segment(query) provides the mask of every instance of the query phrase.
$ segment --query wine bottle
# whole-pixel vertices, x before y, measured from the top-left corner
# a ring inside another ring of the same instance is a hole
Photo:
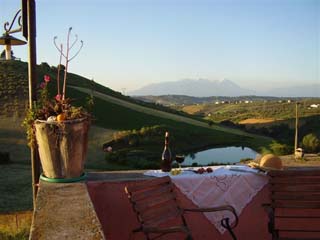
[[[169,146],[169,132],[166,132],[165,135],[165,144],[164,149],[162,154],[161,169],[161,170],[165,172],[169,172],[171,171],[171,167],[172,159],[171,152]]]

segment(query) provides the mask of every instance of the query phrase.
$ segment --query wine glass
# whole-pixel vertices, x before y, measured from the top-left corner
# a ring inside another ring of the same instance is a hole
[[[181,169],[181,163],[183,163],[185,159],[185,156],[183,155],[176,155],[175,157],[175,161],[178,163],[179,167],[180,171]]]

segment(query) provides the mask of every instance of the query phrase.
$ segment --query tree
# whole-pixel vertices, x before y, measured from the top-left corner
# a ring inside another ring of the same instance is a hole
[[[5,51],[6,50],[3,50],[0,55],[0,59],[5,59],[6,57],[6,55],[4,54],[6,54]],[[13,52],[11,49],[11,58],[14,59],[15,59],[15,57]]]
[[[42,62],[40,65],[43,70],[45,71],[49,71],[50,69],[50,67],[48,63],[46,62]]]
[[[270,149],[273,150],[271,151],[277,155],[286,155],[291,153],[292,151],[292,147],[291,147],[286,144],[281,143],[273,141],[270,145]]]
[[[303,148],[308,152],[317,152],[320,148],[320,141],[317,136],[313,133],[310,133],[303,137],[302,144]]]
[[[0,59],[5,59],[5,50],[3,50],[0,55]]]

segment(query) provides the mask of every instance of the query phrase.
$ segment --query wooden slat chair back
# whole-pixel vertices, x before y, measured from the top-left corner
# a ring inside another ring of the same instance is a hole
[[[269,172],[270,180],[269,184],[271,195],[271,201],[269,211],[269,230],[272,235],[272,239],[288,240],[303,239],[320,239],[320,168],[296,168],[282,171],[273,171]]]
[[[236,238],[232,230],[238,223],[238,218],[233,207],[229,206],[223,206],[215,208],[209,208],[203,209],[199,208],[195,209],[184,209],[179,206],[176,197],[173,184],[171,181],[170,177],[161,177],[163,178],[158,178],[136,182],[125,187],[125,190],[132,205],[133,209],[137,216],[140,226],[132,231],[134,233],[142,231],[147,239],[154,239],[167,234],[181,232],[186,235],[186,239],[192,239],[191,233],[188,227],[184,214],[185,211],[201,212],[228,211],[233,213],[235,220],[234,224],[230,226],[228,217],[221,220],[222,226],[226,228],[234,240]]]

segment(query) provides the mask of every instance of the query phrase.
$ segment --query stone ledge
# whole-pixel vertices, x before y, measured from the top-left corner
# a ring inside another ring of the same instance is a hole
[[[96,172],[92,171],[87,173],[87,181],[104,181],[113,182],[132,181],[154,178],[155,177],[148,176],[142,174],[147,170],[129,170],[125,171],[112,171]]]
[[[48,183],[40,180],[40,186],[36,202],[36,208],[34,211],[32,224],[30,232],[30,240],[37,240],[39,239],[44,240],[79,239],[88,240],[104,240],[105,238],[98,218],[96,214],[85,184],[84,182],[78,183]]]

